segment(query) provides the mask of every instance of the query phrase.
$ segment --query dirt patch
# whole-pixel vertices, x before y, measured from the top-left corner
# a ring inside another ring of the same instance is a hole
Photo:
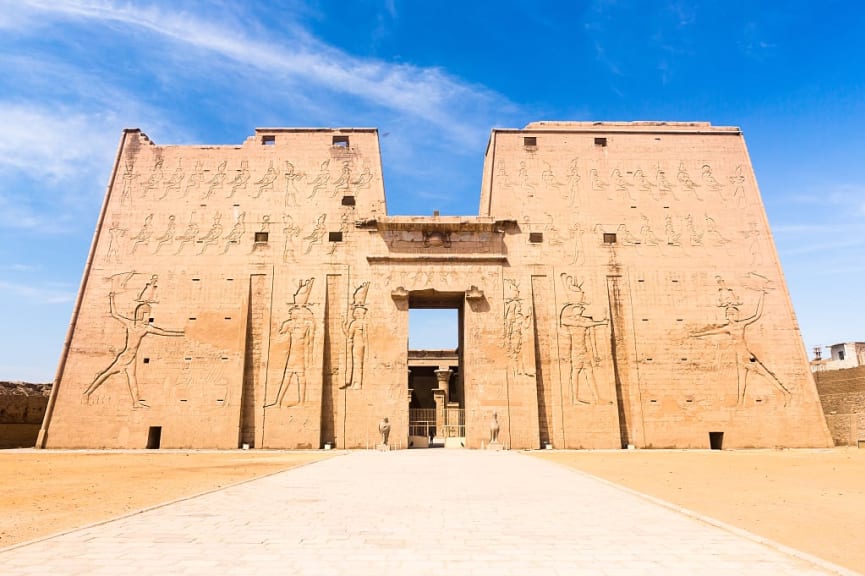
[[[837,448],[828,450],[681,451],[535,452],[537,456],[572,467],[714,518],[851,569],[865,571],[865,548],[860,544],[865,516],[865,451],[854,448]]]
[[[0,538],[0,548],[118,516],[165,502],[215,489],[244,480],[269,474],[331,456],[335,453],[250,451],[225,452],[173,451],[145,452],[96,452],[27,450],[0,452]]]

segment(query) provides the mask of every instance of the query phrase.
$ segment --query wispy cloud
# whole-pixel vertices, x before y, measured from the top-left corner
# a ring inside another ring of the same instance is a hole
[[[322,89],[349,96],[432,124],[455,141],[477,140],[478,127],[490,125],[490,111],[510,106],[504,97],[483,87],[466,83],[442,70],[355,57],[314,38],[296,23],[287,22],[281,31],[285,39],[276,42],[254,26],[241,27],[242,17],[230,21],[209,19],[183,12],[169,12],[155,7],[143,8],[129,4],[106,2],[46,2],[33,0],[26,7],[50,19],[91,22],[140,30],[195,51],[208,52],[211,56],[202,66],[241,65],[248,69],[267,73],[271,81],[280,84],[314,85]],[[211,57],[220,56],[228,61],[222,63]],[[184,57],[183,53],[173,52],[174,57]]]
[[[3,294],[15,297],[16,299],[38,304],[62,304],[70,302],[75,299],[76,289],[70,286],[64,287],[50,286],[38,286],[28,283],[17,283],[5,281],[0,281],[0,294]]]

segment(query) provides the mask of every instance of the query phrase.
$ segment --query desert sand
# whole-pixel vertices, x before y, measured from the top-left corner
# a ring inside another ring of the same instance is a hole
[[[865,451],[854,448],[836,448],[827,450],[659,451],[540,451],[533,454],[580,470],[746,530],[853,570],[865,571],[865,549],[861,540],[865,524]]]
[[[0,548],[134,512],[148,507],[205,492],[245,480],[281,471],[334,455],[330,452],[236,451],[182,451],[136,452],[11,450],[0,453]]]

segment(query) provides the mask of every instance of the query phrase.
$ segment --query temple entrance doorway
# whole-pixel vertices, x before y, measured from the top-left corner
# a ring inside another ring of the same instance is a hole
[[[438,447],[465,447],[465,397],[462,373],[464,293],[445,293],[432,290],[412,291],[409,298],[409,343],[407,352],[409,407],[409,448]]]

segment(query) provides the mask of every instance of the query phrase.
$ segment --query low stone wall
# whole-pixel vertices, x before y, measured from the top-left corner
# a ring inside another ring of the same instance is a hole
[[[815,372],[814,376],[828,426],[834,441],[835,445],[856,445],[861,441],[865,441],[865,365],[854,368],[839,370]]]
[[[34,384],[15,382],[0,382],[0,449],[26,447],[31,447],[35,445],[38,434],[45,412],[51,388],[51,384]]]

